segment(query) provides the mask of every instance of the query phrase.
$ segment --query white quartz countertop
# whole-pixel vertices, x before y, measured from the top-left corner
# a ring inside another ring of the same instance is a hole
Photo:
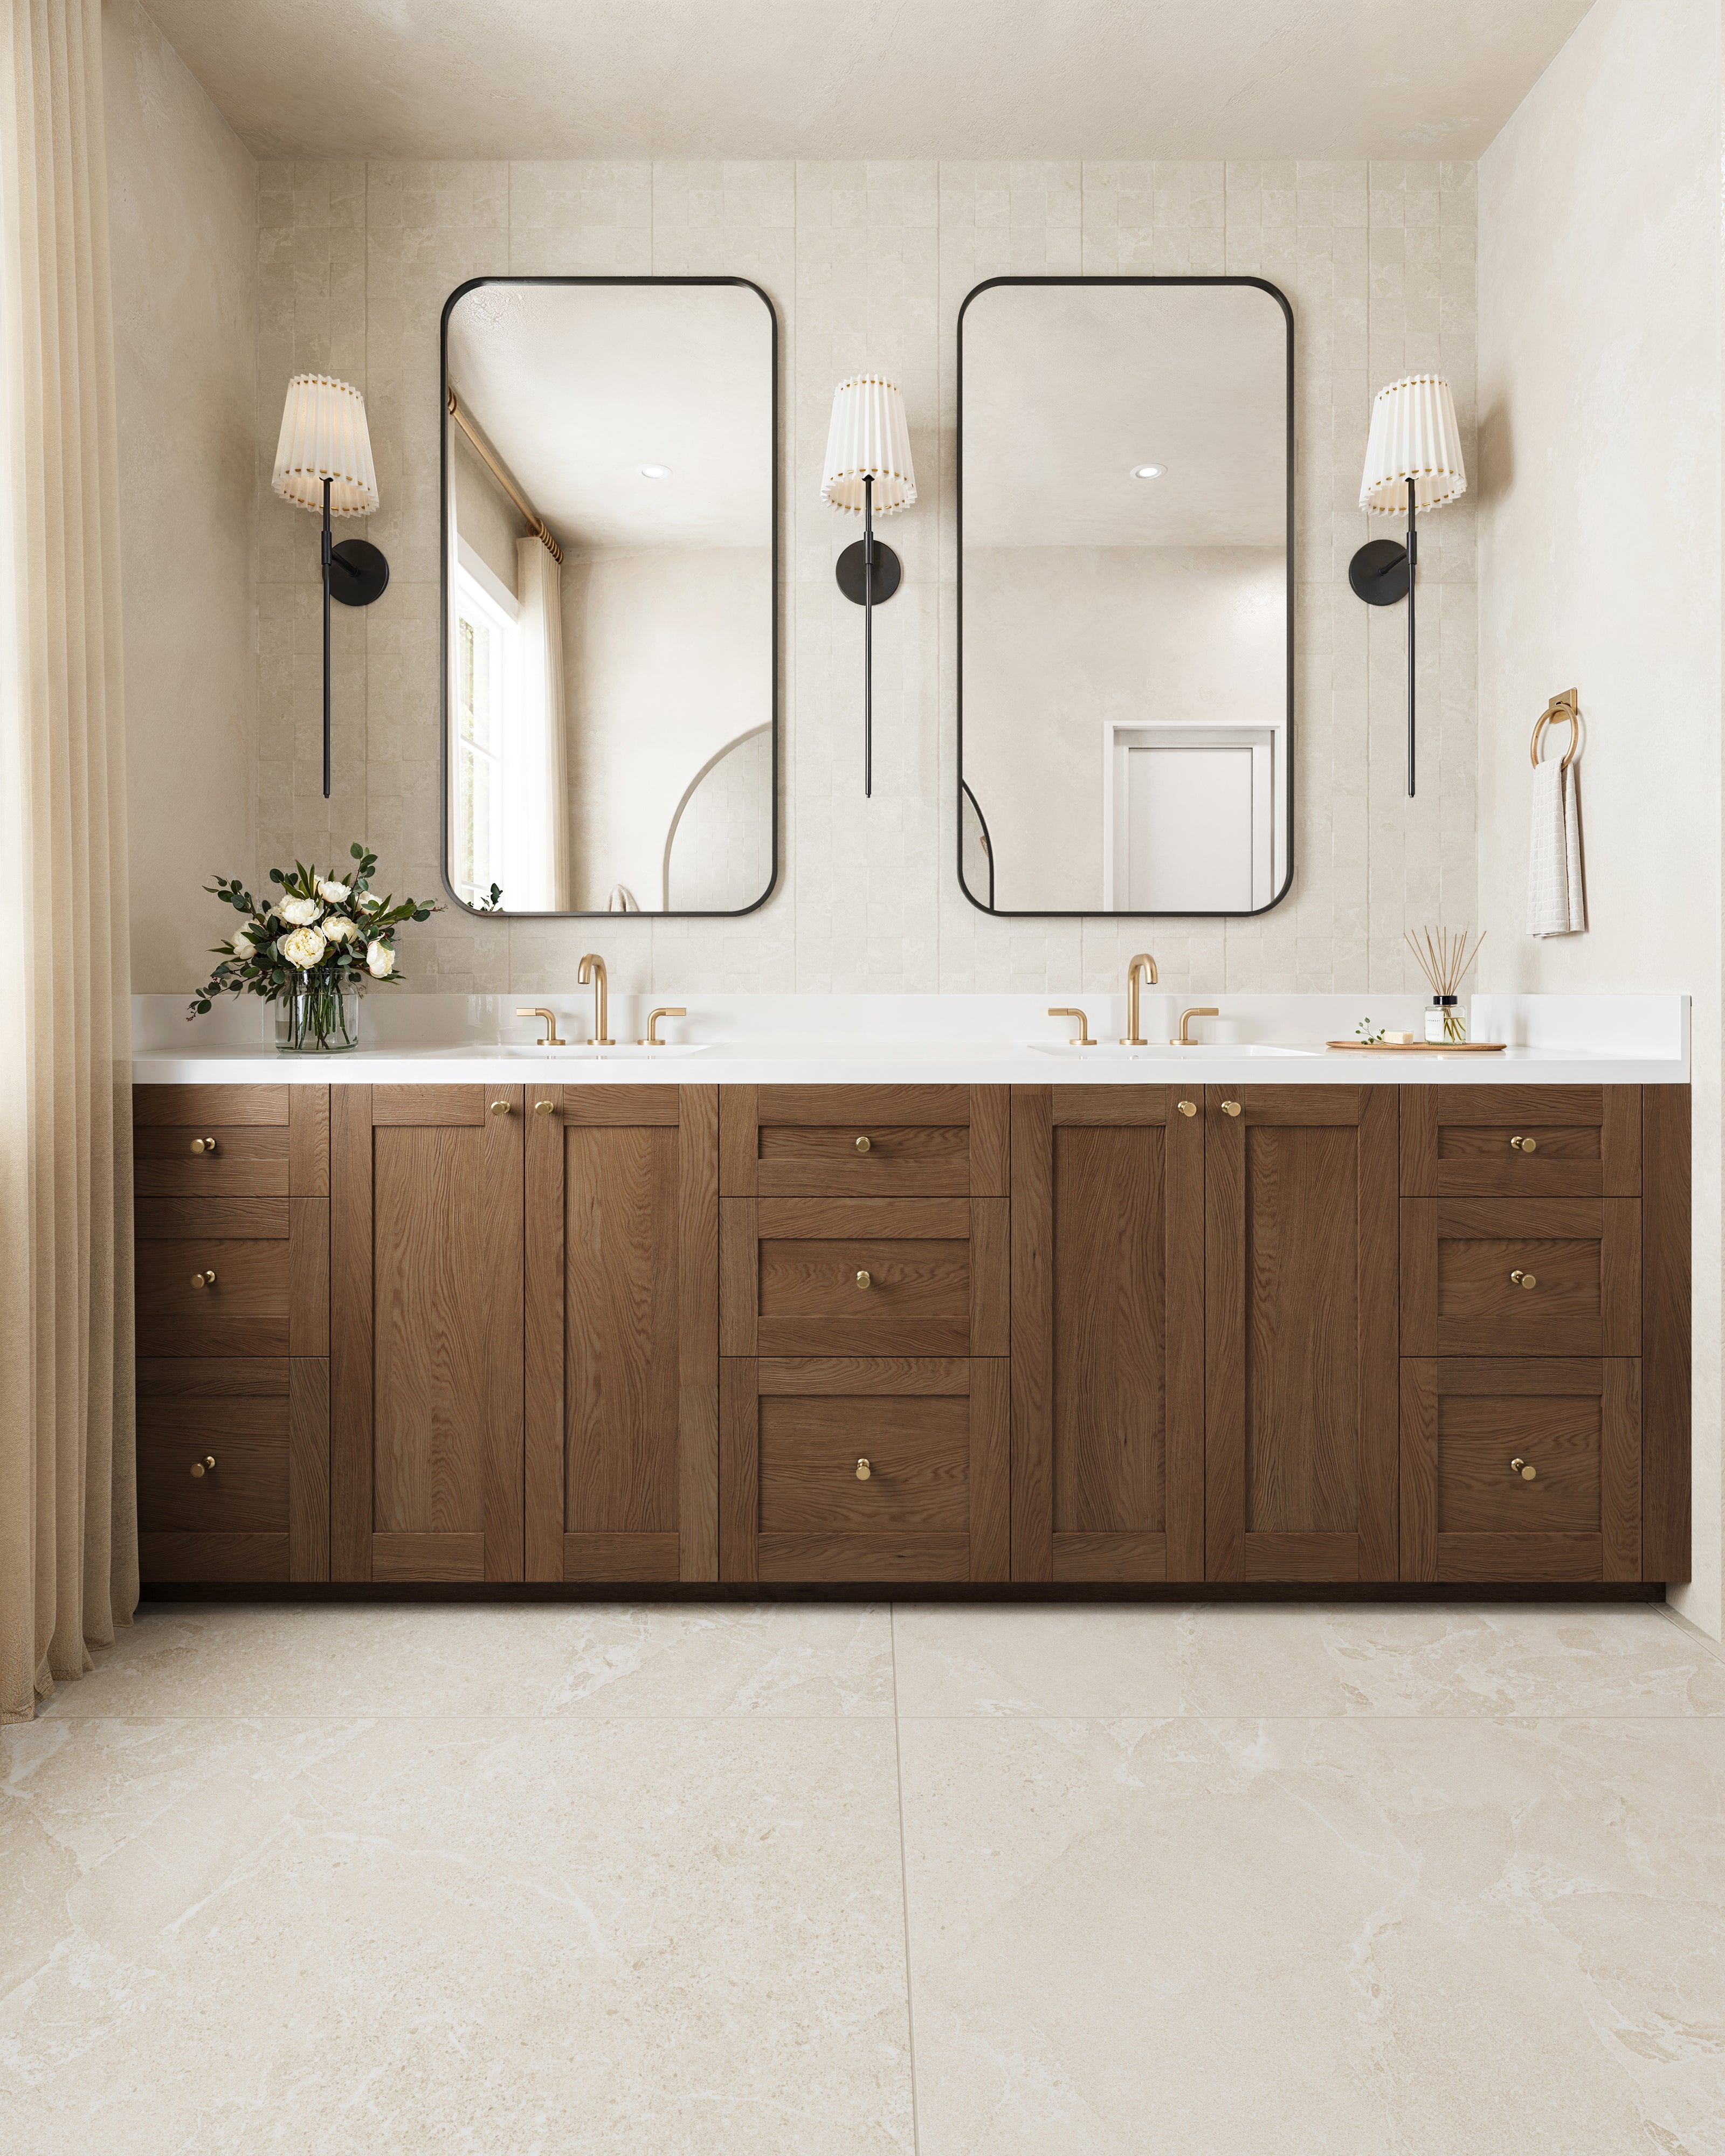
[[[674,1045],[660,1054],[634,1045],[645,1015],[614,1012],[614,1052],[574,1039],[562,1050],[534,1048],[535,1024],[516,1019],[508,998],[395,998],[379,1024],[434,1032],[432,1039],[381,1040],[348,1054],[288,1055],[261,1045],[257,1008],[246,1014],[247,1037],[223,1039],[210,1020],[182,1023],[182,1002],[146,998],[133,1052],[136,1084],[783,1084],[1428,1085],[1687,1083],[1689,1074],[1686,998],[1475,998],[1470,1018],[1472,1037],[1507,1042],[1500,1054],[1327,1050],[1324,1039],[1343,1037],[1363,1015],[1399,1030],[1417,1008],[1408,998],[1222,998],[1220,1025],[1243,1036],[1183,1050],[1163,1041],[1130,1052],[1117,1044],[1125,1019],[1122,998],[1097,993],[1079,998],[1101,1045],[1087,1050],[1064,1045],[1066,1023],[1050,1019],[1042,998],[715,998],[666,1028]],[[566,1032],[577,1033],[576,999],[547,997]],[[1160,1029],[1161,1005],[1144,1019],[1147,1033]],[[434,1013],[433,1002],[462,1009]]]

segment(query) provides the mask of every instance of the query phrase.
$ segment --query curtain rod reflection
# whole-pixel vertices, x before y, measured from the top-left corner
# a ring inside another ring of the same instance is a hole
[[[454,389],[447,392],[447,407],[449,416],[454,420],[556,562],[561,565],[564,558],[561,548],[544,521],[529,503],[472,421],[460,406]]]

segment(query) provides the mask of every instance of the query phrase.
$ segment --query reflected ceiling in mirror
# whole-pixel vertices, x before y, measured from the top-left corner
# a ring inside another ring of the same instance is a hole
[[[999,913],[1231,915],[1264,911],[1286,893],[1292,865],[1292,323],[1284,295],[1257,279],[1055,279],[994,280],[971,293],[960,315],[960,879],[973,904]]]
[[[508,913],[742,913],[765,901],[776,877],[776,320],[764,293],[740,279],[485,279],[458,290],[444,311],[443,567],[445,876],[455,896],[475,910]]]

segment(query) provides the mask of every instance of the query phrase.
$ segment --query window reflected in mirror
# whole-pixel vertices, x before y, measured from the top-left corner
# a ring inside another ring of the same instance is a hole
[[[973,291],[960,316],[960,873],[963,889],[983,909],[1009,913],[1245,914],[1265,910],[1286,892],[1291,873],[1291,316],[1282,295],[1255,279],[997,280]]]
[[[775,321],[759,289],[736,280],[485,279],[457,292],[444,313],[444,588],[446,877],[464,904],[508,913],[744,912],[763,902],[776,874]]]

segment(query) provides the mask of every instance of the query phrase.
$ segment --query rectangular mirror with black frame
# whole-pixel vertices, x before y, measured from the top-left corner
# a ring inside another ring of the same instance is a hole
[[[959,874],[966,895],[982,909],[1004,914],[1249,915],[1272,907],[1290,888],[1293,852],[1293,364],[1291,310],[1280,290],[1255,277],[993,279],[971,291],[959,317]]]
[[[777,876],[777,323],[767,295],[742,279],[551,277],[476,279],[453,294],[443,314],[443,708],[444,875],[454,896],[471,909],[508,914],[745,914],[765,901]]]

